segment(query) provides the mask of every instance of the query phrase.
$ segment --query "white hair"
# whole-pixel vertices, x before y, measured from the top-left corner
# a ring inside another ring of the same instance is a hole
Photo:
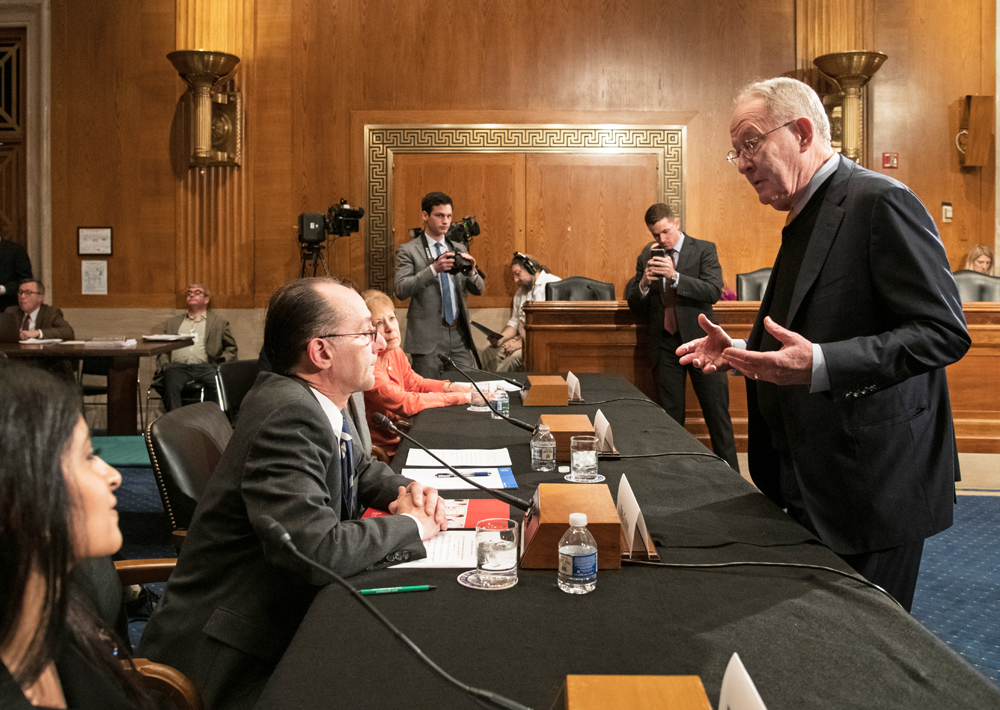
[[[831,133],[829,121],[823,105],[815,91],[805,83],[791,78],[778,77],[748,85],[737,95],[736,104],[749,100],[761,99],[767,112],[775,118],[777,123],[783,124],[804,116],[814,124],[816,135],[823,145],[831,147]]]

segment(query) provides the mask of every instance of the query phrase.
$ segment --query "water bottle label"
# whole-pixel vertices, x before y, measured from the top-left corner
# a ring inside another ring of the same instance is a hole
[[[559,573],[565,575],[576,577],[590,577],[596,575],[598,558],[597,551],[590,554],[577,556],[568,555],[559,553]]]
[[[544,461],[554,461],[555,457],[555,451],[554,447],[538,447],[539,458]]]

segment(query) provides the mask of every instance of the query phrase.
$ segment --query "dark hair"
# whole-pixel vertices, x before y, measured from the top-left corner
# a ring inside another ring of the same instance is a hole
[[[645,221],[646,225],[651,226],[664,219],[675,219],[675,214],[669,205],[662,203],[655,203],[645,212]]]
[[[78,388],[43,370],[15,363],[0,368],[0,452],[0,490],[4,491],[0,499],[0,646],[9,643],[25,610],[28,587],[33,570],[39,571],[45,584],[39,621],[21,662],[9,671],[22,687],[34,683],[49,662],[56,660],[67,635],[97,670],[118,684],[134,704],[145,705],[144,697],[131,672],[125,670],[114,655],[113,634],[103,626],[83,592],[70,582],[70,570],[76,561],[73,549],[74,508],[64,474],[63,462],[82,414],[82,398]]]
[[[32,278],[27,278],[29,279],[24,279],[19,282],[19,285],[22,285],[30,283],[36,284],[39,292],[43,295],[45,294],[45,288],[43,284],[39,281]]]
[[[518,264],[532,275],[536,275],[543,271],[549,272],[549,269],[536,260],[532,255],[519,252],[515,252],[510,265]]]
[[[287,376],[300,360],[310,340],[318,336],[336,331],[342,319],[342,313],[331,306],[326,297],[317,291],[317,287],[324,284],[333,284],[351,288],[347,282],[331,277],[316,277],[296,280],[279,286],[272,295],[265,318],[264,337],[264,352],[271,365],[273,372]]]
[[[447,195],[441,192],[431,192],[424,196],[421,203],[421,207],[423,212],[430,214],[434,207],[441,205],[453,205],[452,199]]]

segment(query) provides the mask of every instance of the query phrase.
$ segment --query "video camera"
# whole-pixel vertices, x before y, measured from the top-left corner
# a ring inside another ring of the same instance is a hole
[[[324,272],[328,273],[322,250],[329,236],[344,237],[359,231],[359,221],[364,215],[364,209],[352,207],[342,198],[339,203],[330,207],[326,215],[318,213],[303,213],[299,215],[298,226],[298,234],[302,263],[301,276],[305,277],[307,264],[312,261],[314,277],[317,273],[317,261],[323,264]]]

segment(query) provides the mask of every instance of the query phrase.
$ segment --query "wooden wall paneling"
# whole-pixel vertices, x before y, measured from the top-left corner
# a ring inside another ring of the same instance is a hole
[[[879,170],[909,186],[925,204],[938,227],[953,269],[958,268],[969,249],[981,241],[994,243],[994,168],[961,168],[955,144],[960,97],[969,94],[991,95],[995,93],[995,23],[985,24],[984,19],[994,16],[993,2],[978,0],[952,5],[941,2],[875,0],[874,47],[890,57],[868,87],[873,116],[872,129],[875,156],[886,150],[899,153],[899,170]],[[941,202],[953,204],[954,221],[947,224],[941,221]]]
[[[293,135],[297,129],[298,119],[292,96],[302,97],[302,85],[294,69],[300,54],[293,51],[293,6],[285,0],[257,0],[254,70],[254,89],[247,94],[248,131],[247,139],[251,149],[247,168],[256,176],[253,186],[254,286],[254,307],[266,307],[276,286],[298,276],[300,266],[296,221],[298,213],[317,211],[303,206],[299,197],[301,183],[293,178],[292,157]]]
[[[420,200],[430,191],[443,191],[454,200],[453,218],[457,220],[474,213],[480,225],[481,234],[471,239],[470,251],[484,273],[487,288],[482,296],[469,296],[468,303],[471,308],[502,308],[510,306],[515,289],[509,270],[510,260],[514,251],[525,249],[525,156],[521,154],[414,154],[396,153],[394,157],[393,182],[393,210],[394,242],[397,247],[409,241],[409,228],[422,226]]]
[[[530,154],[527,159],[527,249],[556,275],[564,277],[577,275],[614,283],[616,296],[623,299],[626,282],[635,274],[635,260],[641,249],[651,238],[643,220],[646,209],[657,201],[658,157],[653,153],[603,154],[553,154]]]

